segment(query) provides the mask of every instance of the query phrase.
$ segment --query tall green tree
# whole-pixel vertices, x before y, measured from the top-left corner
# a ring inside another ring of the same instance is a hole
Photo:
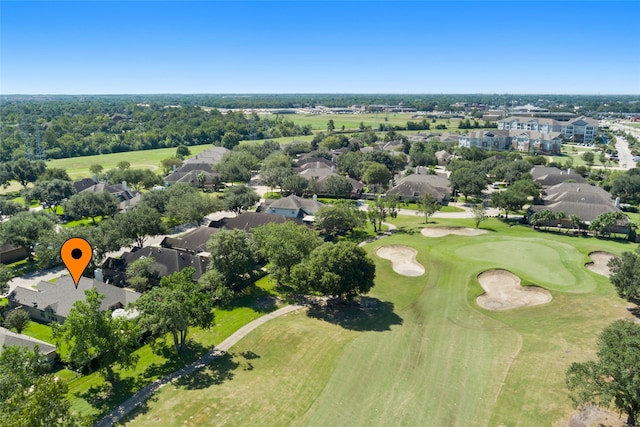
[[[114,225],[119,232],[121,237],[129,241],[133,241],[138,248],[142,248],[147,238],[167,233],[167,229],[159,213],[155,210],[147,206],[143,205],[132,209],[124,213],[116,215],[113,220]]]
[[[292,284],[299,292],[315,292],[322,295],[338,297],[344,299],[351,299],[356,296],[367,292],[374,286],[375,270],[375,265],[363,249],[352,242],[344,241],[336,243],[326,243],[315,249],[305,261],[293,267],[291,272]]]
[[[612,404],[618,410],[628,415],[627,425],[636,426],[640,416],[640,325],[628,320],[618,320],[603,330],[598,339],[598,360],[581,363],[573,363],[566,372],[566,383],[570,393],[570,397],[576,406],[591,404],[601,405],[607,407]]]
[[[509,212],[520,210],[527,202],[527,198],[526,194],[514,191],[504,190],[506,191],[501,191],[492,193],[491,198],[491,202],[492,206],[505,211],[505,218],[508,219]]]
[[[113,318],[110,311],[101,310],[101,304],[105,295],[99,294],[95,289],[85,290],[86,301],[79,300],[74,303],[63,325],[54,325],[53,335],[59,345],[65,344],[69,350],[65,358],[67,362],[76,367],[85,370],[89,369],[92,365],[97,367],[107,381],[113,384],[116,380],[114,365],[117,365],[124,369],[135,366],[139,357],[134,352],[138,346],[139,333],[135,322],[121,318]]]
[[[59,179],[53,179],[48,181],[37,181],[31,189],[25,191],[24,194],[26,200],[37,200],[41,202],[43,207],[49,209],[52,213],[56,212],[57,207],[74,194],[75,190],[71,182]]]
[[[14,277],[11,269],[5,265],[4,264],[0,264],[0,294],[3,294],[7,292],[9,288],[8,283],[13,277]]]
[[[302,261],[306,257],[317,247],[321,245],[323,241],[318,237],[318,232],[305,226],[296,224],[292,220],[281,224],[270,223],[253,229],[252,238],[257,242],[260,253],[269,261],[269,269],[274,279],[279,283],[289,283],[291,268]]]
[[[87,421],[78,417],[72,413],[70,403],[67,398],[68,386],[66,382],[53,375],[49,374],[34,379],[33,383],[28,387],[20,387],[14,390],[7,400],[3,402],[2,409],[0,413],[0,425],[8,427],[29,427],[36,426],[59,427],[73,427],[90,425]]]
[[[215,199],[205,194],[199,192],[190,186],[186,186],[189,190],[179,193],[172,193],[166,206],[166,215],[172,222],[177,224],[190,223],[200,225],[207,214],[221,210],[223,205],[219,199]],[[175,190],[178,186],[172,186],[169,190]]]
[[[243,230],[234,229],[232,230],[222,230],[212,236],[207,243],[207,249],[210,254],[211,265],[222,274],[226,285],[235,290],[237,290],[251,277],[258,266],[257,251],[255,244],[247,235]]]
[[[363,225],[363,212],[359,211],[355,205],[339,204],[332,206],[326,206],[319,209],[315,215],[315,226],[327,234],[335,236],[343,235],[354,230],[354,229]]]
[[[485,172],[478,168],[474,169],[464,167],[459,169],[455,169],[451,174],[449,178],[451,183],[454,188],[464,194],[466,202],[469,195],[480,195],[488,183],[488,179]]]
[[[636,249],[636,253],[627,251],[623,252],[621,256],[612,258],[608,264],[611,271],[610,280],[615,287],[619,296],[631,301],[636,301],[640,300],[640,255],[640,249]]]
[[[429,193],[425,193],[421,198],[416,201],[417,209],[416,213],[421,214],[425,216],[425,223],[428,223],[428,219],[434,214],[442,208],[441,204]]]
[[[16,245],[25,249],[29,255],[29,259],[32,260],[34,247],[40,240],[45,235],[53,230],[56,223],[55,218],[48,213],[42,212],[20,212],[4,223],[0,229],[0,241],[2,242]]]
[[[391,178],[391,173],[387,167],[379,163],[373,162],[368,162],[370,163],[365,163],[365,167],[362,176],[362,181],[370,185],[380,185],[385,188]]]
[[[253,207],[260,199],[254,189],[245,185],[239,185],[237,186],[227,187],[224,191],[224,203],[226,209],[232,211],[237,215]]]
[[[486,212],[484,207],[482,203],[479,203],[472,206],[471,210],[474,220],[474,224],[476,229],[478,229],[481,223],[485,221],[487,218]]]
[[[9,329],[15,329],[18,334],[21,334],[23,330],[27,327],[31,320],[29,313],[23,309],[17,309],[10,312],[7,316],[5,320],[5,327]]]
[[[292,193],[298,195],[302,195],[308,187],[308,180],[305,178],[297,174],[292,174],[284,179],[282,185],[282,190],[287,193]]]
[[[34,381],[38,377],[45,374],[49,370],[49,366],[43,354],[35,346],[33,349],[15,346],[6,346],[0,354],[0,402],[4,402],[19,389],[28,388]]]
[[[13,202],[13,201],[7,200],[3,197],[0,197],[0,217],[11,216],[15,215],[19,212],[27,210],[27,207],[20,203]]]
[[[195,271],[191,266],[163,278],[159,286],[152,289],[141,296],[136,303],[136,307],[140,311],[139,324],[142,330],[151,334],[154,339],[162,343],[167,333],[171,334],[176,352],[181,353],[186,347],[188,332],[190,327],[210,328],[214,321],[214,316],[213,312],[214,300],[210,292],[205,292],[200,284],[193,281],[193,275]]]
[[[101,193],[87,192],[81,192],[70,197],[64,204],[64,210],[66,215],[73,219],[90,218],[95,226],[97,217],[113,217],[118,211],[118,206],[119,202],[116,197],[106,192]]]
[[[350,180],[344,176],[336,175],[332,175],[325,180],[323,184],[323,188],[325,193],[332,196],[336,198],[344,198],[349,196],[353,190],[353,186]]]
[[[11,178],[17,181],[26,189],[28,184],[36,181],[40,175],[44,174],[46,166],[43,160],[32,161],[22,158],[11,162],[7,162],[5,166],[8,171]]]

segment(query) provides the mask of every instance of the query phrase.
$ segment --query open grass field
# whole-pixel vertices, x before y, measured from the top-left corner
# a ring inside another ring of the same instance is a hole
[[[480,236],[423,237],[421,219],[402,215],[394,221],[400,230],[394,235],[364,246],[377,265],[376,286],[367,298],[367,308],[341,307],[294,313],[262,326],[233,348],[228,360],[210,366],[203,377],[213,376],[217,381],[198,381],[197,375],[181,384],[167,385],[141,410],[128,419],[127,425],[146,425],[156,423],[169,426],[188,425],[415,425],[454,426],[566,426],[573,411],[564,384],[564,373],[570,363],[595,357],[595,337],[610,321],[630,315],[607,279],[585,269],[588,253],[598,250],[617,254],[634,246],[628,243],[539,232],[520,226],[510,227],[492,218],[482,225],[491,232]],[[478,273],[495,268],[506,268],[520,277],[524,285],[539,285],[549,290],[554,300],[544,305],[500,312],[484,310],[474,300],[483,292],[477,280]],[[395,274],[390,262],[374,255],[378,247],[396,244],[409,246],[419,250],[416,260],[426,268],[425,275],[411,278]],[[437,220],[437,225],[472,227],[472,220]]]
[[[306,115],[298,114],[281,116],[301,126],[307,125],[311,125],[313,130],[318,131],[326,131],[328,120],[334,120],[335,131],[341,131],[343,126],[350,131],[357,131],[361,122],[367,127],[371,127],[374,132],[378,130],[380,124],[387,125],[402,126],[406,126],[407,121],[420,122],[424,117],[412,118],[413,113],[368,113],[366,114],[334,114],[312,115]],[[458,129],[459,119],[437,119],[435,123],[432,123],[431,119],[427,119],[431,127],[431,131],[442,132],[434,129],[437,124],[446,124],[449,129]],[[410,131],[409,132],[414,133],[417,131]]]

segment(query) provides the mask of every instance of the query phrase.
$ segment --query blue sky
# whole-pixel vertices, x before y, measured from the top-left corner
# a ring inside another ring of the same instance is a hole
[[[157,93],[509,93],[640,94],[640,37],[638,29],[640,1],[614,2],[582,1],[561,2],[485,1],[341,2],[258,2],[168,1],[16,2],[1,0],[0,5],[0,94],[134,94]]]

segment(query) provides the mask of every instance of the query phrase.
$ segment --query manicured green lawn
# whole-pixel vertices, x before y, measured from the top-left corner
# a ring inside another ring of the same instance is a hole
[[[420,235],[423,219],[402,215],[393,221],[400,230],[392,236],[364,246],[377,264],[376,286],[370,294],[370,308],[358,309],[345,306],[309,314],[297,313],[275,320],[257,329],[233,348],[230,359],[213,364],[202,378],[167,386],[129,424],[138,426],[156,422],[165,425],[422,425],[470,426],[475,425],[539,426],[544,425],[566,425],[572,411],[564,383],[564,373],[571,362],[594,358],[596,335],[614,319],[631,316],[607,279],[585,269],[589,252],[600,250],[618,254],[635,246],[629,243],[540,232],[521,226],[509,226],[492,218],[480,225],[490,233],[474,237],[460,236],[429,238]],[[535,284],[550,289],[554,300],[544,305],[499,312],[482,309],[474,301],[482,292],[476,275],[491,268],[507,268],[522,278],[525,284]],[[411,278],[398,275],[391,268],[391,263],[374,255],[377,248],[394,244],[412,246],[419,251],[416,260],[427,268],[424,276]],[[429,226],[472,226],[472,220],[431,220]],[[206,380],[213,375],[221,381]]]
[[[67,369],[56,372],[58,376],[69,381],[69,397],[74,411],[96,419],[154,380],[190,364],[244,325],[268,312],[276,309],[282,305],[269,298],[274,292],[270,291],[271,286],[267,276],[259,281],[258,286],[249,290],[246,296],[239,298],[229,307],[215,309],[215,325],[210,329],[192,328],[189,332],[190,348],[183,354],[177,356],[170,337],[166,341],[166,346],[160,347],[160,351],[154,352],[149,344],[136,351],[139,361],[133,369],[116,371],[120,378],[112,390],[97,371],[87,375],[79,375]],[[50,326],[32,322],[25,332],[29,335],[52,343]],[[63,357],[67,349],[63,347],[61,351]]]
[[[155,170],[159,168],[161,160],[170,157],[174,157],[176,153],[176,148],[161,148],[163,149],[146,150],[88,156],[48,160],[47,165],[48,168],[61,168],[67,170],[68,174],[74,179],[78,179],[84,177],[91,177],[92,173],[89,171],[89,167],[94,164],[99,164],[103,166],[104,170],[115,168],[118,163],[124,160],[130,162],[132,168],[145,168]],[[203,151],[212,147],[211,145],[190,146],[189,148],[193,156]]]

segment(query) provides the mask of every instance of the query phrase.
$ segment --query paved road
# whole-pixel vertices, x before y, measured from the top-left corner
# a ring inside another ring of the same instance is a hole
[[[627,139],[621,136],[616,136],[616,142],[615,147],[618,152],[619,162],[620,166],[625,169],[631,169],[636,167],[636,163],[632,160],[633,156],[630,151]]]
[[[214,349],[210,351],[198,360],[187,366],[155,381],[142,389],[95,424],[95,427],[105,427],[113,425],[130,412],[137,406],[145,401],[159,389],[165,385],[178,379],[185,375],[189,375],[200,369],[210,364],[215,359],[222,356],[234,345],[252,331],[261,325],[273,319],[300,309],[305,306],[300,305],[290,305],[265,315],[249,323],[238,330],[233,334],[222,342]]]

